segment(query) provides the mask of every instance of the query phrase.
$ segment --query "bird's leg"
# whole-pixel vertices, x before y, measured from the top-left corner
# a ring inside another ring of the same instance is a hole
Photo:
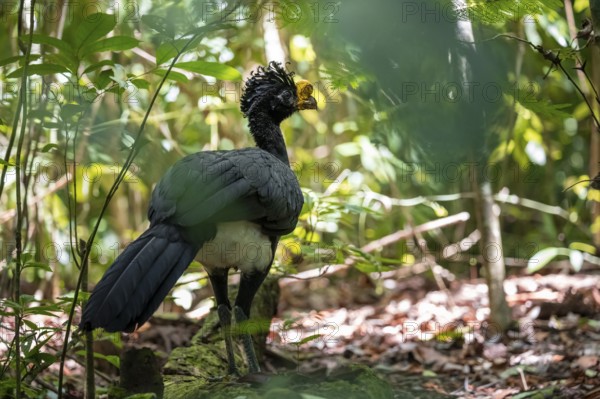
[[[235,362],[234,351],[232,339],[231,322],[231,306],[227,295],[228,269],[219,269],[210,273],[209,278],[214,292],[217,304],[217,311],[226,348],[228,365],[228,373],[231,375],[239,375]]]
[[[239,290],[235,302],[234,311],[234,315],[236,323],[236,330],[249,319],[251,305],[255,295],[268,273],[268,270],[264,272],[255,272],[251,274],[242,273]],[[248,324],[243,331],[238,331],[240,334],[250,373],[259,373],[260,369],[254,348],[252,338],[248,330]]]
[[[243,330],[239,332],[241,336],[243,348],[246,356],[250,373],[257,373],[261,372],[257,357],[255,352],[251,334],[248,330],[248,325]],[[234,312],[236,323],[236,330],[238,329],[240,324],[242,324],[248,320],[248,318],[244,312],[239,306],[234,306]]]

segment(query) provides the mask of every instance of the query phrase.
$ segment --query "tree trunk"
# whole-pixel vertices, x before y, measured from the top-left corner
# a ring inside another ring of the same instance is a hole
[[[479,170],[475,190],[477,194],[476,199],[477,218],[481,236],[480,244],[483,257],[483,263],[488,290],[489,303],[490,309],[490,321],[496,329],[503,331],[510,326],[512,320],[510,308],[508,306],[504,289],[503,284],[505,277],[505,266],[504,262],[502,240],[499,217],[500,211],[498,205],[494,203],[492,195],[492,188],[489,180],[481,170]]]

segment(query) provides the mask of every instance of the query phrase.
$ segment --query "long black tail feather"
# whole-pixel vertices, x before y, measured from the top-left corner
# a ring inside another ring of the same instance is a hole
[[[157,224],[149,229],[127,247],[111,266],[96,286],[84,308],[79,328],[86,330],[102,328],[109,332],[122,331],[130,332],[145,322],[155,311],[195,256],[199,247],[186,242],[180,232],[174,225]]]

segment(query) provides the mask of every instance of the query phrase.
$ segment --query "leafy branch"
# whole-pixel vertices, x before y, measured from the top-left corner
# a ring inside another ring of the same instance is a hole
[[[597,116],[592,105],[584,92],[577,82],[572,77],[570,73],[566,69],[563,64],[563,60],[560,56],[560,51],[548,50],[541,45],[537,45],[528,40],[509,34],[505,34],[503,33],[486,40],[492,40],[499,37],[504,37],[527,44],[534,50],[541,54],[543,58],[551,62],[551,69],[547,72],[550,73],[553,67],[560,69],[565,76],[574,87],[585,102],[593,119],[597,132],[600,133],[600,121]],[[579,66],[574,68],[581,71],[586,75],[586,79],[592,88],[595,94],[594,99],[600,106],[600,98],[594,85],[586,70],[586,62],[584,62]]]

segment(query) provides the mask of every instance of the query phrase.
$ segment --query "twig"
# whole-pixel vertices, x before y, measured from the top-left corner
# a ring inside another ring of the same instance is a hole
[[[93,335],[93,331],[85,331],[85,360],[86,364],[85,371],[86,380],[85,385],[85,395],[86,399],[94,399],[95,397],[94,359],[94,353],[93,346],[94,342]],[[85,256],[87,245],[84,239],[79,241],[78,253],[83,257],[86,258],[86,262],[81,264],[81,272],[83,275],[82,289],[87,292],[88,290],[88,274],[89,262]]]
[[[493,195],[494,200],[498,202],[520,206],[530,209],[558,216],[564,219],[575,226],[584,233],[588,233],[588,230],[579,224],[571,220],[569,212],[558,206],[553,206],[537,201],[526,198],[522,198],[512,194],[506,194],[501,193]]]
[[[573,5],[571,0],[563,0],[564,4],[565,14],[569,31],[569,34],[573,39],[571,43],[571,48],[577,37],[577,29],[575,23],[575,19],[573,11]],[[578,69],[577,73],[579,82],[581,86],[583,86],[585,77],[582,70]],[[578,68],[582,67],[583,65],[579,59],[577,59]],[[579,47],[578,44],[577,42],[577,47]]]
[[[367,244],[361,248],[361,252],[369,253],[396,242],[411,237],[415,234],[421,233],[459,223],[463,223],[470,219],[470,214],[467,212],[461,212],[461,213],[432,221],[430,221],[412,228],[403,229],[374,241]],[[343,264],[337,264],[327,265],[317,269],[313,269],[301,272],[281,279],[280,283],[284,285],[296,280],[309,279],[320,277],[333,273],[353,265],[356,262],[356,258],[348,257]]]
[[[404,229],[383,237],[368,244],[360,249],[364,252],[370,252],[406,238],[408,238],[416,234],[421,234],[428,231],[459,223],[464,223],[470,219],[470,214],[467,212],[461,212],[461,213],[442,218],[424,223],[413,228]]]
[[[523,371],[522,367],[517,367],[517,371],[519,372],[523,386],[524,390],[528,392],[529,388]]]
[[[22,256],[22,245],[21,230],[23,222],[23,200],[21,196],[21,155],[27,122],[27,108],[28,104],[27,99],[27,76],[32,43],[32,38],[34,27],[34,16],[35,0],[31,0],[31,4],[28,41],[25,51],[25,63],[21,80],[22,85],[21,90],[20,103],[16,106],[23,109],[15,161],[16,183],[16,197],[17,219],[15,230],[16,252],[16,260],[14,276],[14,299],[16,303],[21,304],[20,280]],[[15,325],[14,330],[15,338],[15,345],[16,399],[21,399],[21,365],[20,361],[21,353],[20,340],[21,308],[15,309]],[[24,0],[21,0],[20,5],[19,24],[21,22]],[[20,31],[17,40],[21,40]]]

